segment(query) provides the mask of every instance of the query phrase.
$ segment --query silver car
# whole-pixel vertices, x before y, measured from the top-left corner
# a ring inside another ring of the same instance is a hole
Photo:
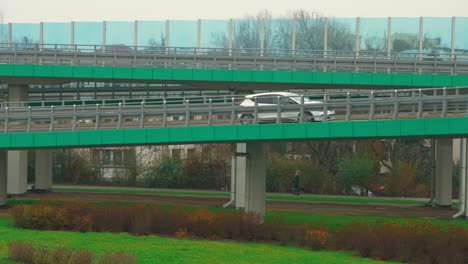
[[[262,93],[247,95],[240,105],[242,107],[254,107],[256,101],[259,108],[257,119],[259,123],[276,123],[278,115],[277,109],[275,106],[281,105],[281,122],[299,122],[301,109],[301,95],[288,92],[272,92],[268,93]],[[307,109],[307,106],[314,105],[319,105],[324,104],[320,101],[311,100],[304,96],[304,102],[305,108],[303,120],[305,122],[318,122],[323,121],[323,116],[324,112],[319,110],[319,106],[316,111]],[[251,124],[254,120],[254,109],[251,113],[244,113],[239,115],[240,122],[244,124]],[[331,110],[327,110],[327,120],[334,120],[335,111]],[[274,106],[262,111],[262,106]]]

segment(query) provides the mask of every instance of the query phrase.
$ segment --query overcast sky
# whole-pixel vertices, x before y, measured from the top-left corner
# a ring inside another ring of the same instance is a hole
[[[150,20],[158,20],[175,19],[184,20],[241,18],[246,14],[256,14],[260,11],[267,9],[275,16],[283,15],[292,10],[301,9],[318,12],[326,16],[343,17],[408,17],[431,16],[435,17],[468,16],[468,0],[384,0],[258,0],[133,0],[127,1],[121,0],[0,0],[0,8],[4,15],[4,22],[57,22],[80,21],[100,21],[104,20],[115,21]]]

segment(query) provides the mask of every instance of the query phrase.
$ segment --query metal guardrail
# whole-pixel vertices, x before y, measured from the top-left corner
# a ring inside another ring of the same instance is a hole
[[[435,88],[433,89],[413,89],[407,90],[334,93],[323,93],[319,95],[322,99],[320,103],[312,104],[304,104],[304,95],[301,96],[301,103],[293,104],[261,105],[257,100],[253,106],[243,107],[239,106],[241,98],[232,97],[228,102],[218,101],[214,98],[196,102],[187,99],[179,104],[168,104],[167,100],[162,100],[161,104],[148,104],[143,100],[138,104],[128,104],[120,102],[116,104],[74,105],[23,107],[16,107],[12,106],[0,108],[0,130],[4,133],[46,131],[66,131],[112,129],[156,127],[195,126],[208,126],[228,124],[239,124],[241,115],[250,115],[252,123],[268,122],[273,123],[314,121],[305,118],[308,112],[321,112],[320,119],[327,123],[331,117],[336,120],[348,121],[390,119],[405,119],[442,118],[454,116],[468,116],[468,89],[460,89]],[[297,113],[297,120],[284,120],[284,113]],[[270,114],[270,119],[261,119],[262,115]],[[306,95],[313,98],[319,94]]]
[[[20,43],[0,43],[0,64],[30,64],[53,65],[118,66],[143,67],[180,68],[218,69],[280,70],[299,71],[361,72],[404,73],[468,74],[468,55],[425,53],[393,53],[374,51],[342,51],[245,49],[160,47],[142,47],[88,45],[34,44],[25,45]]]

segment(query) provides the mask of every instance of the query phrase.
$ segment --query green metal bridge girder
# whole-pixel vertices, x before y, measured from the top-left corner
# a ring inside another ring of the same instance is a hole
[[[393,120],[353,121],[340,121],[316,123],[302,123],[280,124],[199,126],[189,127],[147,128],[127,129],[54,132],[10,133],[0,134],[0,148],[7,149],[49,148],[66,147],[91,147],[108,146],[182,144],[188,143],[225,142],[270,141],[319,140],[356,139],[410,137],[466,137],[468,133],[468,117],[453,117],[451,118],[413,119]]]
[[[75,66],[51,65],[6,64],[2,64],[0,68],[0,78],[54,78],[78,80],[96,79],[114,81],[122,80],[129,81],[186,81],[258,83],[274,83],[352,85],[395,86],[433,87],[442,86],[449,87],[458,86],[468,86],[468,75],[405,74],[366,73],[344,72],[312,72],[290,71],[227,70],[213,69],[156,68],[122,67],[100,66]]]

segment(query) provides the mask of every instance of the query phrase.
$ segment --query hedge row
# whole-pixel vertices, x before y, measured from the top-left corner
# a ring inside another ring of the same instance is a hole
[[[9,244],[8,256],[10,260],[20,263],[31,264],[45,264],[56,263],[79,264],[111,264],[109,263],[118,264],[133,264],[137,262],[135,257],[127,253],[118,253],[106,252],[100,256],[97,256],[89,251],[85,250],[75,250],[63,248],[52,248],[35,246],[34,244],[17,241]]]
[[[421,223],[407,222],[402,224],[388,223],[378,223],[374,225],[365,222],[361,223],[353,223],[340,229],[332,230],[319,226],[293,226],[281,225],[279,219],[274,219],[264,223],[262,218],[255,214],[245,214],[238,212],[213,212],[207,209],[186,210],[179,208],[163,209],[158,207],[142,206],[130,206],[124,207],[112,206],[100,207],[82,203],[73,203],[54,206],[45,204],[29,205],[19,205],[12,208],[11,212],[17,227],[44,230],[48,229],[55,230],[110,232],[126,232],[137,235],[146,235],[155,234],[173,236],[180,238],[187,237],[210,239],[229,239],[243,241],[251,241],[272,242],[284,245],[294,245],[312,249],[343,250],[349,250],[356,251],[360,256],[380,259],[419,263],[468,263],[468,230],[461,227],[450,227],[445,231],[439,226],[426,222]]]

